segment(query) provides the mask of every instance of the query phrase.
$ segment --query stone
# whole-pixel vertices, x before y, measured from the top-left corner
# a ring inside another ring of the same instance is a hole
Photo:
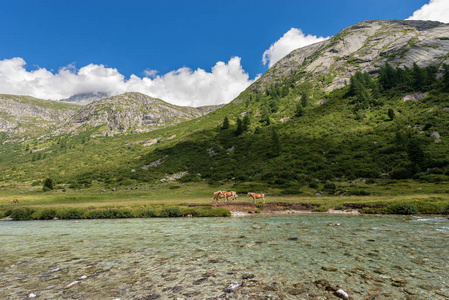
[[[441,137],[439,133],[435,131],[434,130],[431,134],[431,137],[435,139],[440,139],[440,137]]]
[[[70,288],[75,285],[81,282],[79,281],[74,281],[72,282],[66,286],[66,288]]]
[[[241,286],[242,286],[242,282],[236,282],[234,283],[233,283],[228,286],[224,289],[224,292],[229,293],[233,292],[235,289]]]
[[[344,290],[340,289],[336,291],[335,290],[334,295],[342,299],[347,300],[349,299],[349,296]]]
[[[202,277],[204,278],[201,278],[197,280],[196,280],[192,283],[195,285],[199,285],[208,279],[207,277]]]
[[[157,299],[161,297],[161,295],[154,293],[152,294],[151,294],[144,296],[142,300],[150,300]]]

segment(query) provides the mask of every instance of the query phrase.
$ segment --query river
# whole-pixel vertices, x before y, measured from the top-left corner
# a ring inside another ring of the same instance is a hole
[[[189,218],[56,221],[0,222],[0,299],[194,299],[216,299],[221,298],[244,299],[337,299],[347,294],[353,299],[449,299],[449,219],[441,217],[363,216],[317,214],[258,216],[235,218]]]

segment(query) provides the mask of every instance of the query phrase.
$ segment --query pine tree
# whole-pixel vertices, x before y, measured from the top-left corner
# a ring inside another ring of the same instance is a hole
[[[224,130],[229,128],[230,127],[229,120],[227,116],[226,115],[223,121],[222,128]]]
[[[305,114],[305,110],[302,104],[300,103],[299,102],[296,106],[295,113],[295,117],[301,117]]]
[[[392,120],[393,120],[395,116],[395,113],[393,109],[389,108],[388,111],[388,115],[391,121]]]
[[[449,66],[448,64],[444,64],[443,67],[444,71],[443,80],[442,78],[443,84],[443,86],[444,90],[449,91]]]
[[[249,129],[250,125],[250,120],[248,114],[246,114],[243,119],[242,123],[243,129],[243,131],[247,131]]]
[[[409,143],[407,147],[407,152],[409,159],[412,164],[412,169],[415,173],[420,171],[424,166],[425,162],[425,155],[422,149],[418,139],[414,138]]]
[[[274,127],[272,130],[271,139],[271,155],[274,157],[276,157],[280,155],[281,149],[280,139],[278,134]]]
[[[301,103],[302,107],[306,108],[309,104],[309,93],[306,89],[302,94],[301,99]]]
[[[241,119],[239,118],[237,118],[236,124],[237,122],[237,127],[235,133],[236,136],[238,136],[242,134],[243,132],[243,123]]]
[[[53,190],[54,186],[53,187],[53,182],[50,178],[46,178],[43,185],[43,189],[44,191]]]
[[[422,91],[424,87],[426,82],[426,78],[425,73],[422,68],[421,68],[415,63],[413,64],[412,73],[412,81],[413,87],[415,90]]]
[[[270,113],[267,107],[265,106],[263,106],[262,109],[260,122],[266,125],[270,125],[271,123],[270,117]]]

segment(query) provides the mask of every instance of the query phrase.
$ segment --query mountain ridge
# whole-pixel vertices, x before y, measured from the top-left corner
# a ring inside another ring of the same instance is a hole
[[[375,75],[380,67],[387,62],[394,66],[411,67],[415,62],[420,66],[435,65],[439,67],[445,63],[449,63],[449,24],[432,21],[412,21],[366,20],[353,25],[342,30],[330,39],[294,50],[276,63],[256,82],[252,89],[261,91],[269,85],[280,81],[283,77],[298,74],[298,81],[303,82],[308,80],[313,82],[314,86],[328,91],[344,86],[356,71],[368,72]]]

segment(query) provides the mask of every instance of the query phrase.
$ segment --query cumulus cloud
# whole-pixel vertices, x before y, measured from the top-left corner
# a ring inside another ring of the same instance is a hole
[[[44,68],[29,71],[25,69],[26,63],[23,58],[16,58],[0,60],[0,93],[9,94],[29,95],[39,98],[56,100],[67,98],[76,94],[104,92],[111,96],[127,92],[139,92],[162,99],[168,102],[179,105],[198,106],[226,103],[232,100],[255,80],[250,79],[248,73],[243,70],[240,57],[233,57],[227,62],[217,62],[210,72],[200,69],[194,70],[185,67],[162,75],[157,75],[157,71],[149,69],[144,71],[145,77],[139,77],[132,74],[128,80],[117,69],[95,64],[90,64],[79,69],[72,65],[66,66],[54,73]]]
[[[431,0],[428,4],[423,5],[420,9],[414,12],[412,16],[406,19],[408,20],[429,20],[438,21],[446,23],[449,23],[449,0]]]
[[[330,37],[319,37],[312,35],[305,35],[301,29],[292,28],[287,32],[277,41],[270,46],[263,54],[262,60],[264,65],[268,64],[269,67],[273,66],[276,62],[292,51],[299,48],[318,42],[328,39]]]

